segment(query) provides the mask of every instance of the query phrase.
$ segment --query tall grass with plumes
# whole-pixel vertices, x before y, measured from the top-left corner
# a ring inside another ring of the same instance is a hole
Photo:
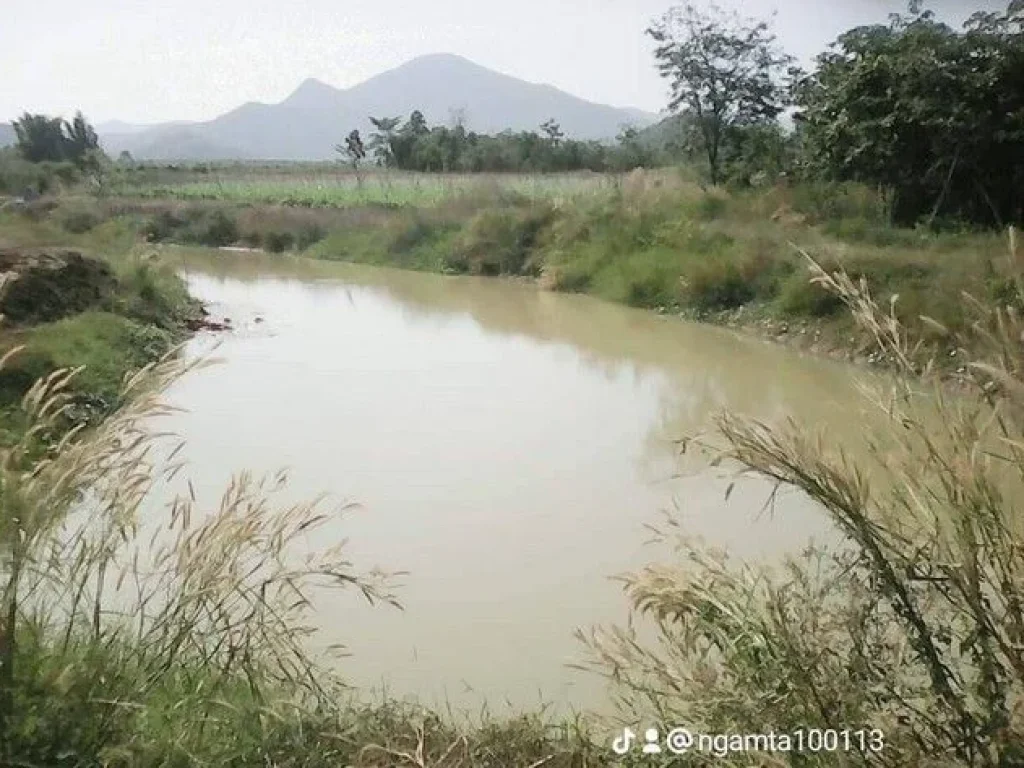
[[[717,419],[718,439],[701,443],[723,461],[810,498],[833,523],[843,543],[814,549],[776,569],[734,562],[688,538],[679,524],[662,526],[660,535],[677,543],[678,559],[628,576],[624,582],[646,636],[633,627],[601,629],[580,635],[590,649],[592,666],[615,680],[627,721],[684,724],[702,733],[791,732],[798,728],[845,730],[877,729],[884,734],[884,747],[857,739],[838,752],[804,753],[800,765],[1004,766],[1021,764],[1024,754],[1024,526],[1017,511],[1024,497],[1024,282],[1024,261],[1011,236],[1010,272],[1018,276],[1013,294],[999,304],[964,295],[973,322],[954,341],[973,358],[959,373],[940,374],[927,350],[899,321],[893,304],[879,306],[865,283],[812,264],[814,280],[844,302],[899,371],[892,383],[865,400],[879,410],[884,426],[869,435],[869,453],[855,457],[817,432],[793,425],[777,428],[727,412]],[[790,755],[733,753],[726,765],[791,765],[797,759]],[[715,757],[694,754],[693,764],[711,764]],[[926,318],[937,335],[951,332]]]
[[[0,640],[0,748],[5,764],[75,764],[144,765],[257,759],[262,734],[326,699],[333,683],[310,660],[302,642],[311,631],[308,589],[319,583],[354,586],[370,599],[391,600],[381,577],[357,575],[336,548],[298,559],[293,547],[332,515],[318,503],[280,507],[269,503],[282,479],[257,480],[243,473],[228,487],[217,510],[201,510],[190,497],[178,498],[161,521],[140,521],[139,509],[159,474],[150,459],[155,447],[153,421],[168,411],[156,397],[159,387],[183,372],[179,363],[168,360],[133,377],[125,385],[130,391],[143,387],[129,406],[87,435],[72,429],[56,446],[44,439],[55,429],[70,401],[67,390],[77,371],[58,371],[36,384],[22,403],[30,425],[19,442],[0,456],[0,524],[3,544]],[[163,472],[181,471],[173,461]]]
[[[389,574],[356,571],[338,546],[310,552],[307,547],[321,525],[343,512],[320,501],[279,504],[284,477],[236,476],[215,508],[202,507],[191,492],[173,501],[163,517],[140,514],[151,487],[186,470],[171,436],[159,433],[159,419],[171,410],[159,400],[164,385],[208,363],[167,358],[125,380],[126,406],[94,429],[65,429],[70,384],[81,371],[59,370],[35,385],[21,403],[27,425],[18,443],[0,453],[0,764],[15,766],[398,766],[437,767],[519,765],[583,766],[608,764],[580,722],[550,720],[541,713],[506,720],[462,724],[412,703],[364,701],[309,653],[307,641],[314,631],[313,593],[332,587],[353,589],[369,600],[395,604]]]

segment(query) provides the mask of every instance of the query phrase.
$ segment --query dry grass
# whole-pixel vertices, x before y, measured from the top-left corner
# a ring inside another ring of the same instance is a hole
[[[154,483],[183,469],[172,460],[158,471],[152,460],[157,439],[152,421],[168,411],[158,400],[159,389],[187,369],[170,357],[126,381],[132,403],[87,435],[76,428],[51,448],[44,439],[66,412],[74,371],[59,371],[36,384],[22,402],[30,425],[19,442],[0,458],[0,523],[4,545],[0,655],[0,727],[6,735],[7,759],[47,762],[55,753],[97,750],[112,764],[135,764],[152,750],[171,750],[183,755],[244,748],[239,738],[224,736],[240,716],[261,718],[328,699],[334,684],[308,657],[303,640],[311,633],[309,589],[325,585],[356,587],[369,600],[393,601],[383,573],[357,574],[337,546],[299,557],[295,545],[336,514],[319,502],[286,506],[270,504],[284,477],[257,480],[241,474],[226,491],[217,510],[198,510],[192,497],[176,498],[167,519],[148,527],[139,520],[139,509]],[[87,729],[83,736],[57,722],[73,704]],[[173,743],[161,744],[152,723],[174,716]],[[51,698],[84,686],[91,690],[83,700]],[[106,682],[89,666],[97,663],[118,673]],[[42,738],[40,722],[56,729]],[[120,722],[114,735],[103,723]]]
[[[395,604],[390,574],[356,571],[339,546],[308,551],[320,525],[345,512],[320,500],[296,504],[278,503],[284,475],[258,479],[242,473],[229,485],[215,509],[199,507],[190,491],[172,503],[163,518],[140,514],[152,487],[185,471],[172,435],[158,432],[159,418],[170,411],[159,399],[165,385],[211,361],[185,364],[171,355],[124,382],[128,405],[90,432],[75,428],[56,445],[49,438],[70,404],[68,389],[78,371],[60,371],[37,383],[22,402],[28,427],[19,442],[0,457],[0,763],[7,765],[141,766],[234,765],[464,768],[521,765],[569,768],[608,765],[603,749],[594,745],[583,722],[556,722],[539,713],[498,721],[488,719],[461,723],[410,703],[366,703],[309,655],[306,642],[314,630],[312,592],[332,587],[353,589],[371,601]]]

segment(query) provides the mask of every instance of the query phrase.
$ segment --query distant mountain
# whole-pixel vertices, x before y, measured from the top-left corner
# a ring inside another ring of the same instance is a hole
[[[149,143],[136,144],[136,149],[132,154],[135,158],[154,160],[174,160],[189,159],[193,160],[252,159],[252,156],[237,148],[221,145],[203,135],[202,132],[186,127],[171,127],[140,136]],[[121,137],[123,141],[133,138],[136,134]],[[115,157],[121,150],[115,153],[108,149],[108,153]]]
[[[98,123],[95,127],[100,134],[123,134],[128,135],[140,133],[154,128],[159,126],[133,124],[118,120],[112,120],[102,123]],[[159,125],[163,128],[186,126],[192,124],[186,121],[170,122]]]
[[[554,117],[568,137],[601,140],[613,139],[625,123],[642,127],[655,122],[656,116],[634,109],[622,109],[589,102],[547,85],[534,84],[484,68],[464,58],[448,54],[423,56],[344,91],[314,79],[306,80],[280,104],[248,103],[209,122],[158,126],[140,130],[100,132],[106,151],[115,154],[126,149],[139,159],[254,159],[315,160],[335,157],[333,148],[351,129],[372,130],[368,117],[407,116],[418,108],[431,124],[448,124],[455,115],[462,117],[468,129],[487,134],[507,130],[533,130],[546,120]]]
[[[0,147],[9,146],[16,143],[16,135],[13,126],[8,123],[0,123]]]

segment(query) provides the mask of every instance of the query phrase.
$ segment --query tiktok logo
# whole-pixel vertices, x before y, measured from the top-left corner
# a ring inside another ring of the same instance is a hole
[[[635,742],[637,737],[635,732],[629,728],[625,728],[620,736],[614,739],[612,748],[616,755],[624,755],[631,751]]]

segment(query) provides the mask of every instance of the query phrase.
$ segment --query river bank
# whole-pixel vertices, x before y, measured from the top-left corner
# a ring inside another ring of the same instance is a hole
[[[146,483],[131,469],[149,449],[132,427],[134,408],[145,414],[146,404],[120,397],[123,377],[160,358],[204,322],[202,310],[174,269],[150,248],[139,249],[124,222],[104,222],[84,233],[57,231],[43,220],[0,229],[1,262],[10,280],[2,303],[9,322],[0,336],[4,348],[28,347],[4,367],[4,440],[18,458],[39,436],[83,422],[98,427],[58,450],[52,463],[31,464],[44,494],[38,498],[5,474],[0,531],[14,525],[26,532],[16,557],[32,566],[30,575],[12,575],[3,592],[4,607],[18,614],[15,643],[0,625],[5,676],[0,679],[0,763],[42,765],[272,764],[281,766],[392,765],[414,755],[421,764],[453,766],[540,765],[611,765],[613,756],[587,723],[534,708],[518,713],[481,714],[469,718],[410,702],[356,695],[326,670],[297,680],[287,677],[308,660],[292,642],[303,631],[301,621],[284,621],[301,575],[287,570],[288,608],[246,583],[237,589],[225,588],[220,576],[282,536],[276,517],[259,522],[240,500],[221,507],[214,517],[241,513],[254,538],[247,544],[215,526],[203,527],[168,562],[172,604],[154,617],[149,603],[139,602],[138,628],[125,635],[123,606],[114,612],[94,585],[115,569],[114,553],[138,546],[133,507]],[[84,366],[70,390],[72,409],[55,421],[52,413],[22,412],[17,403],[36,378],[59,368]],[[59,520],[74,499],[108,481],[112,488],[86,529],[68,544],[48,521]],[[70,613],[54,606],[28,610],[31,593],[42,584],[72,598]],[[247,631],[221,629],[218,611],[242,611],[230,621]],[[275,620],[254,618],[250,610],[274,610]],[[49,489],[62,488],[59,500]]]
[[[172,269],[149,257],[133,252],[125,239],[121,243],[93,241],[71,235],[47,243],[44,237],[22,239],[11,236],[0,226],[0,271],[3,275],[0,309],[4,321],[0,333],[0,354],[22,348],[8,359],[0,373],[0,410],[4,443],[11,444],[25,426],[19,414],[19,403],[34,382],[59,369],[81,369],[70,382],[66,427],[81,422],[97,424],[123,404],[122,386],[126,376],[163,357],[204,323],[203,310]]]
[[[533,199],[498,188],[419,207],[385,205],[327,208],[207,199],[182,201],[169,198],[71,198],[35,203],[35,223],[29,228],[8,214],[5,222],[30,238],[58,239],[69,231],[88,238],[98,231],[149,242],[240,248],[448,274],[500,276],[533,281],[546,290],[585,293],[614,302],[726,326],[818,355],[870,364],[885,364],[874,351],[874,340],[856,327],[840,300],[810,282],[810,258],[828,270],[845,269],[853,278],[864,278],[881,306],[894,298],[897,317],[930,345],[938,360],[951,360],[945,340],[919,318],[925,314],[955,334],[969,325],[960,295],[965,291],[986,302],[1013,295],[1004,237],[997,233],[945,232],[895,228],[888,223],[887,201],[876,192],[856,185],[780,187],[732,193],[703,191],[667,176],[637,173],[628,177],[616,187],[569,199]]]

